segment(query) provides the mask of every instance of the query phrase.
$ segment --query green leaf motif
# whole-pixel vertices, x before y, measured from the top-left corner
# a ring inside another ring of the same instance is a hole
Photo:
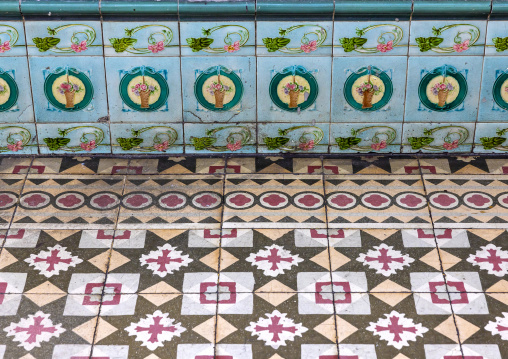
[[[122,149],[123,150],[127,151],[130,150],[135,147],[140,145],[144,140],[140,138],[117,138],[116,140],[119,144]]]
[[[414,151],[422,148],[428,145],[434,141],[435,140],[431,137],[410,137],[409,136],[408,141]]]
[[[338,145],[340,150],[345,150],[349,149],[353,146],[358,144],[361,142],[361,138],[353,137],[339,137],[334,140],[336,141]]]
[[[350,52],[358,48],[363,46],[367,41],[367,39],[365,38],[358,37],[354,37],[352,38],[340,38],[339,40],[345,52]]]
[[[137,39],[129,38],[110,38],[109,40],[116,53],[121,53],[127,50],[130,46],[134,45],[137,41]]]
[[[480,140],[484,148],[484,149],[489,150],[501,145],[502,144],[506,141],[506,138],[500,137],[481,137]]]
[[[216,138],[208,137],[203,137],[199,138],[193,137],[191,141],[195,148],[195,150],[199,150],[197,151],[204,150],[212,146],[217,140]]]
[[[45,138],[43,139],[44,141],[47,145],[50,150],[55,151],[66,145],[70,142],[70,139],[66,138],[60,138]]]
[[[500,38],[501,37],[497,37],[492,39],[493,42],[497,52],[502,52],[508,50],[508,37]]]
[[[274,150],[278,149],[283,146],[287,143],[289,142],[289,138],[283,137],[265,137],[263,140],[269,150]]]
[[[418,45],[420,49],[420,52],[426,52],[430,50],[434,47],[436,47],[440,45],[444,40],[443,38],[437,37],[429,37],[425,38],[423,37],[419,37],[415,39],[415,40]]]
[[[192,50],[193,52],[197,52],[201,51],[201,50],[209,47],[214,41],[214,39],[206,38],[187,38],[186,41],[189,46]]]
[[[52,37],[48,37],[42,38],[36,37],[32,39],[35,45],[39,50],[41,52],[45,52],[54,47],[60,42],[59,38]]]
[[[291,40],[287,38],[282,37],[270,38],[267,37],[262,39],[263,42],[266,47],[268,52],[273,52],[277,51],[282,48],[287,46],[290,42]]]

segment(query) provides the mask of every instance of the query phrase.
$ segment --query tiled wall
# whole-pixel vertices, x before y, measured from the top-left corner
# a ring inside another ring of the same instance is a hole
[[[0,154],[113,153],[258,153],[301,152],[319,153],[416,152],[508,152],[508,21],[488,13],[472,18],[417,16],[418,5],[426,5],[426,0],[400,1],[409,11],[398,18],[386,14],[365,20],[350,14],[341,14],[351,8],[329,0],[307,2],[308,6],[331,5],[331,12],[312,16],[272,14],[267,1],[231,1],[225,5],[245,4],[246,15],[215,16],[216,7],[205,7],[214,2],[181,1],[171,17],[132,16],[130,7],[117,17],[103,14],[113,2],[103,0],[101,10],[81,20],[73,16],[34,16],[38,5],[29,0],[20,2],[21,16],[0,20]],[[492,12],[492,1],[479,1]],[[192,11],[212,12],[196,18]],[[150,3],[141,3],[137,9],[143,10]]]

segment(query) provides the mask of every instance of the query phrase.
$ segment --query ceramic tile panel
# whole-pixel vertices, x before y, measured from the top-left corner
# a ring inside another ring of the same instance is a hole
[[[257,56],[322,56],[331,55],[332,51],[333,23],[328,21],[322,22],[300,21],[259,21],[257,24]]]
[[[257,62],[257,110],[259,122],[285,122],[330,123],[331,67],[332,63],[331,57],[292,57],[284,60],[278,57],[258,57]]]
[[[25,33],[23,23],[22,21],[0,21],[0,58],[6,56],[25,56],[27,52],[26,53]]]
[[[467,20],[436,20],[413,20],[411,23],[411,32],[409,50],[409,55],[434,56],[460,56],[483,55],[485,51],[485,42],[487,26],[487,21]]]
[[[199,123],[214,122],[256,122],[256,59],[252,56],[238,57],[210,56],[208,57],[183,57],[181,67],[182,78],[184,122],[195,122]]]
[[[483,72],[478,117],[478,122],[499,122],[501,118],[506,117],[508,113],[508,67],[506,57],[497,57],[486,56],[483,65]]]
[[[487,152],[506,153],[508,150],[507,142],[508,125],[505,121],[505,123],[478,123],[476,126],[475,137],[475,141],[474,152],[482,153]]]
[[[240,153],[250,153],[252,154],[256,152],[256,125],[252,123],[209,124],[188,123],[184,124],[185,140],[185,153],[225,153],[229,152]]]
[[[91,122],[96,121],[108,115],[104,63],[104,59],[100,57],[81,57],[72,58],[60,56],[62,57],[29,57],[34,107],[37,122]]]
[[[407,57],[383,57],[379,56],[371,57],[363,56],[361,57],[342,57],[333,59],[332,94],[332,122],[350,123],[355,122],[403,122],[407,63]],[[373,89],[369,90],[372,84]]]
[[[483,58],[479,56],[467,57],[453,57],[437,56],[431,57],[417,56],[410,56],[408,63],[408,68],[404,122],[475,122],[477,117],[482,67]]]
[[[505,56],[508,54],[508,24],[506,21],[498,20],[491,20],[488,22],[487,29],[486,44],[485,55],[488,56],[496,55]]]
[[[34,122],[34,114],[32,102],[32,91],[28,69],[28,63],[26,57],[6,57],[0,56],[0,123],[6,123]]]
[[[399,153],[401,149],[402,123],[343,123],[331,125],[330,140],[330,152],[335,153],[364,153],[373,152],[380,153],[384,152]]]
[[[383,56],[394,55],[408,55],[409,31],[409,21],[341,21],[334,24],[334,41],[333,52],[334,56],[360,56],[379,55]]]
[[[110,119],[111,123],[142,122],[182,122],[182,114],[180,70],[180,59],[175,57],[165,58],[156,57],[152,58],[146,57],[117,57],[115,58],[106,58],[106,68]]]
[[[7,154],[15,155],[20,154],[38,154],[38,147],[36,129],[35,124],[0,124],[0,155]]]
[[[402,152],[407,153],[423,152],[428,153],[459,152],[471,152],[473,144],[475,125],[474,123],[406,123],[404,125],[402,139]]]
[[[179,56],[180,52],[180,39],[178,22],[157,21],[136,22],[104,21],[102,24],[103,28],[104,42],[104,56]]]
[[[180,22],[181,50],[182,56],[212,56],[216,55],[223,56],[246,56],[255,54],[255,25],[254,21],[242,21],[206,22]]]
[[[29,56],[89,56],[103,56],[102,35],[102,30],[100,21],[44,21],[26,21],[25,25],[28,51]]]
[[[258,123],[258,152],[261,153],[328,153],[329,141],[329,124],[315,123],[317,124],[292,122],[293,123]]]
[[[131,153],[144,154],[183,153],[183,125],[180,123],[171,124],[165,123],[148,123],[146,124],[111,124],[112,142],[112,153],[119,154]]]

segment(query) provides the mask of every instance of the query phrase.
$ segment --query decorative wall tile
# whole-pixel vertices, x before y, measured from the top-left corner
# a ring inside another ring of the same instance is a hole
[[[22,56],[26,55],[26,48],[24,27],[22,21],[0,21],[0,57],[7,56]]]
[[[411,33],[409,55],[462,55],[466,56],[473,55],[483,55],[484,52],[487,21],[478,21],[462,20],[458,21],[440,20],[418,21],[413,20],[411,23]]]
[[[476,125],[475,138],[475,143],[474,152],[491,152],[506,153],[508,150],[508,144],[507,140],[508,136],[508,123],[479,123]]]
[[[28,50],[28,54],[34,56],[80,56],[103,55],[101,22],[97,21],[50,21],[26,21],[25,25]]]
[[[232,122],[243,121],[256,122],[256,68],[255,57],[221,57],[188,57],[182,58],[182,78],[183,98],[184,122]],[[217,88],[220,81],[221,87]]]
[[[408,51],[409,33],[409,21],[403,21],[394,22],[386,21],[343,21],[339,22],[335,22],[334,33],[334,56],[341,56],[394,55],[407,55]]]
[[[5,154],[38,154],[38,149],[37,138],[35,124],[0,124],[0,155]]]
[[[5,123],[34,122],[34,116],[32,102],[32,91],[28,69],[27,59],[24,57],[0,57],[0,123]]]
[[[478,122],[499,122],[500,118],[506,116],[508,112],[508,68],[506,60],[506,57],[485,57],[483,67],[482,83],[480,97],[478,118]]]
[[[391,152],[398,153],[401,149],[402,123],[350,123],[342,124],[331,124],[330,145],[331,143],[330,151],[333,153],[354,153],[377,152]]]
[[[40,154],[46,154],[69,153],[111,153],[109,125],[98,123],[71,123],[59,124],[37,124],[38,134],[38,141],[40,145]]]
[[[180,59],[176,58],[120,57],[122,58],[106,58],[106,66],[110,122],[182,122],[180,67]],[[144,84],[146,89],[142,90]]]
[[[183,153],[183,128],[182,124],[172,124],[162,123],[156,124],[152,123],[150,124],[111,124],[112,142],[113,153],[128,153],[149,154],[172,153]]]
[[[471,152],[473,143],[475,123],[406,123],[404,125],[402,141],[403,144],[402,151],[406,153],[421,152],[437,153],[454,151],[455,152]]]
[[[248,123],[232,124],[200,124],[186,123],[184,125],[186,153],[216,153],[225,152],[248,153],[256,153],[256,128],[255,124]]]
[[[481,75],[482,57],[419,57],[409,57],[406,93],[405,112],[405,122],[475,122],[477,116]]]
[[[259,120],[265,122],[330,122],[331,66],[331,57],[320,57],[312,58],[296,57],[281,61],[279,57],[259,57],[257,68],[257,107]]]
[[[260,123],[258,126],[258,149],[259,153],[275,153],[279,152],[300,153],[327,153],[329,141],[329,124],[316,124],[291,122],[293,123]]]
[[[107,115],[106,89],[104,67],[104,61],[102,57],[79,57],[71,59],[63,57],[30,57],[30,72],[32,84],[36,121],[41,122],[87,122],[96,121]]]
[[[293,55],[306,56],[314,56],[331,55],[332,51],[332,34],[333,22],[311,22],[307,21],[297,22],[262,21],[257,23],[257,56],[289,56]]]
[[[407,62],[407,57],[363,57],[345,57],[333,59],[332,94],[332,122],[402,122],[404,114],[404,104]]]
[[[505,21],[497,21],[493,20],[488,22],[487,29],[486,44],[485,55],[508,55],[508,23]]]
[[[158,22],[151,21],[141,22],[122,22],[104,21],[103,25],[104,43],[105,41],[104,50],[105,56],[179,56],[180,51],[179,46],[179,37],[178,22],[168,22],[164,21]]]
[[[255,25],[253,21],[249,22],[223,22],[180,22],[182,51],[182,56],[197,56],[230,55],[242,56],[255,54]]]

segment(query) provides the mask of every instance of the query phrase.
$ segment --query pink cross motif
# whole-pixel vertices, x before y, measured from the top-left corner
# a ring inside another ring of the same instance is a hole
[[[271,320],[271,324],[266,327],[262,327],[258,325],[256,325],[255,330],[258,331],[267,331],[272,334],[273,334],[272,341],[276,343],[276,342],[280,341],[280,339],[279,334],[283,333],[285,331],[293,333],[293,334],[296,333],[297,329],[296,327],[285,327],[281,324],[279,324],[281,317],[274,316],[270,318]]]
[[[405,331],[409,332],[416,333],[417,330],[416,327],[403,327],[402,325],[398,324],[399,318],[395,316],[394,316],[390,318],[390,324],[386,327],[382,327],[378,325],[376,327],[376,331],[388,331],[392,334],[394,334],[394,341],[397,342],[401,341],[402,339],[400,335],[404,333]]]
[[[498,324],[496,329],[499,331],[508,331],[508,327],[504,326]]]
[[[379,248],[380,256],[378,257],[372,257],[368,256],[364,259],[368,262],[376,261],[383,264],[382,270],[389,270],[390,268],[389,264],[393,262],[403,263],[405,259],[401,257],[397,258],[389,256],[388,255],[388,249],[386,248],[381,248],[380,250]]]
[[[36,340],[37,336],[42,334],[44,332],[54,333],[57,329],[56,327],[46,327],[40,323],[44,320],[44,317],[34,317],[34,324],[29,326],[28,328],[17,327],[14,329],[16,333],[22,332],[26,332],[30,335],[26,341],[28,343],[32,343],[36,342]]]
[[[166,265],[171,263],[172,262],[182,263],[183,262],[182,258],[176,258],[176,259],[169,257],[171,250],[167,249],[163,249],[162,251],[163,255],[156,258],[157,259],[150,258],[145,261],[148,263],[155,263],[159,264],[159,268],[158,270],[159,272],[163,272],[167,271],[166,266]]]
[[[270,270],[277,270],[278,268],[278,263],[282,262],[283,261],[291,263],[293,262],[293,258],[283,258],[279,255],[278,254],[278,250],[277,248],[273,248],[271,249],[270,250],[270,255],[266,257],[256,256],[255,259],[256,262],[263,261],[267,261],[272,264],[272,268],[271,266]]]
[[[502,269],[500,265],[502,262],[508,262],[508,258],[501,258],[501,257],[497,255],[497,251],[494,249],[489,249],[486,251],[490,254],[487,258],[475,257],[474,260],[478,263],[483,262],[487,262],[493,265],[493,266],[492,270],[497,271],[502,271]]]
[[[58,256],[59,252],[61,252],[57,249],[53,249],[51,252],[51,256],[44,258],[36,257],[34,261],[35,262],[45,262],[49,265],[47,269],[50,272],[54,270],[56,264],[63,263],[69,264],[72,262],[72,258],[64,259]]]
[[[158,317],[153,317],[154,323],[148,327],[142,327],[138,326],[134,329],[138,332],[146,331],[150,334],[151,334],[150,338],[148,340],[149,342],[154,343],[158,342],[158,335],[163,333],[165,331],[174,332],[178,329],[175,326],[165,327],[159,323],[164,318],[162,317],[156,316]]]

